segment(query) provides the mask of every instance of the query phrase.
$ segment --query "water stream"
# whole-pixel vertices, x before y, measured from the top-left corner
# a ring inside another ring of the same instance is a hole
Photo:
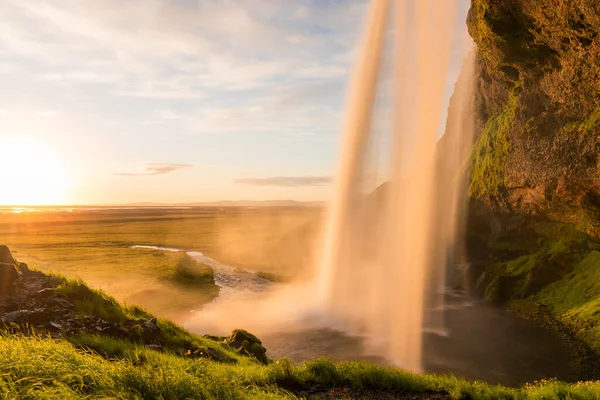
[[[226,334],[236,328],[245,328],[259,335],[268,351],[268,355],[274,359],[286,357],[296,363],[320,357],[327,357],[335,361],[356,360],[368,361],[383,365],[393,365],[392,361],[374,350],[372,338],[349,334],[341,329],[337,322],[310,305],[315,293],[304,287],[274,283],[241,269],[220,263],[198,251],[189,251],[188,255],[213,268],[216,283],[221,289],[218,297],[195,313],[183,326],[198,334]],[[448,293],[443,310],[447,335],[424,332],[422,349],[424,370],[428,372],[451,373],[465,378],[515,386],[541,379],[555,377],[565,381],[575,381],[577,377],[571,357],[562,342],[532,322],[525,320],[502,310],[471,301],[455,293]],[[183,251],[144,245],[143,248],[167,251]]]

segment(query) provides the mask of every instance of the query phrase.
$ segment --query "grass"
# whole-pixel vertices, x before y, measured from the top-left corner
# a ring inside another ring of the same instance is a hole
[[[509,388],[475,381],[471,382],[448,375],[425,374],[419,375],[397,369],[360,362],[335,363],[327,359],[315,359],[298,366],[284,359],[263,366],[249,357],[243,357],[223,343],[189,333],[170,321],[158,319],[163,351],[146,348],[142,342],[84,333],[59,339],[53,339],[34,333],[26,335],[0,330],[0,396],[4,398],[98,398],[139,399],[152,398],[175,399],[191,398],[206,399],[297,399],[304,390],[327,390],[334,387],[343,387],[375,393],[389,392],[404,393],[438,392],[456,399],[537,399],[544,398],[587,399],[600,397],[600,384],[595,382],[568,384],[551,380],[529,384],[519,388]],[[79,304],[76,311],[94,314],[110,312],[105,316],[108,320],[118,322],[130,318],[152,318],[150,314],[136,307],[124,307],[104,293],[86,288],[83,282],[63,278],[59,290],[71,299],[75,297],[83,299],[86,305]],[[205,359],[194,359],[182,356],[186,349],[210,346],[237,360],[237,364],[223,364]]]
[[[537,299],[540,303],[550,308],[558,320],[575,332],[578,337],[591,346],[594,351],[600,354],[600,252],[593,250],[574,267],[573,271],[562,279],[548,286],[538,294]]]
[[[64,294],[73,304],[77,313],[84,315],[93,315],[108,321],[122,323],[128,319],[141,318],[151,318],[151,315],[138,306],[121,306],[117,301],[100,290],[91,289],[80,279],[74,279],[58,276],[62,281],[54,291]]]
[[[186,254],[181,254],[175,267],[175,270],[171,278],[176,282],[189,287],[201,288],[206,285],[214,285],[214,274],[212,268],[196,261]]]
[[[238,365],[226,365],[202,359],[192,360],[166,353],[162,353],[131,344],[112,344],[124,347],[124,357],[108,359],[62,340],[51,340],[36,336],[30,337],[12,335],[0,338],[0,351],[3,355],[0,365],[0,392],[3,398],[24,398],[22,399],[105,397],[124,399],[160,398],[169,399],[195,398],[200,399],[294,399],[299,391],[313,387],[327,388],[341,386],[374,391],[445,392],[453,398],[492,399],[590,399],[600,397],[600,385],[594,382],[567,384],[554,381],[539,382],[515,389],[462,380],[451,376],[427,374],[418,375],[395,369],[357,362],[334,363],[326,359],[313,360],[302,365],[294,365],[283,359],[264,367],[240,356]]]

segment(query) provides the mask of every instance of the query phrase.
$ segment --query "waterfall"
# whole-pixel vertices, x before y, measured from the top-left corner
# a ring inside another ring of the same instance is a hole
[[[459,178],[472,135],[472,126],[463,115],[472,115],[472,79],[463,79],[462,106],[454,108],[458,114],[447,119],[458,133],[445,141],[455,154],[441,157],[435,153],[441,124],[445,117],[443,102],[455,26],[456,0],[372,0],[362,48],[351,83],[333,201],[329,207],[321,255],[316,276],[318,299],[322,306],[349,331],[358,332],[377,341],[379,349],[398,366],[417,372],[421,371],[422,335],[425,330],[443,331],[443,290],[448,251],[452,250],[456,234],[461,231],[459,213],[463,180]],[[393,41],[393,101],[389,106],[393,111],[391,139],[385,158],[389,163],[388,182],[371,195],[366,194],[363,183],[367,175],[367,150],[372,132],[374,102],[380,82],[379,77],[386,38],[391,36]]]

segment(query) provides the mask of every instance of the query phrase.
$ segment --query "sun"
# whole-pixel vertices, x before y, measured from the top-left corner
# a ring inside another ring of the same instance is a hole
[[[66,198],[68,186],[68,178],[66,172],[56,154],[49,148],[34,140],[19,138],[0,138],[0,205],[51,205],[66,204]]]

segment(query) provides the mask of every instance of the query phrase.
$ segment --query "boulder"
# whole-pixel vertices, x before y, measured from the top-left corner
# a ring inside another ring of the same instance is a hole
[[[257,343],[262,345],[262,342],[254,335],[244,330],[239,329],[232,331],[231,336],[227,337],[226,341],[231,347],[238,348],[242,345],[244,341],[248,341],[250,343]]]
[[[224,342],[228,339],[227,338],[226,336],[217,336],[208,334],[204,334],[203,336],[204,338],[218,342]]]
[[[251,356],[253,357],[263,364],[268,364],[268,359],[266,355],[266,349],[262,346],[262,342],[254,335],[244,330],[234,330],[230,336],[226,339],[226,343],[231,347],[238,351],[238,354],[243,355]]]
[[[6,245],[0,245],[0,263],[5,264],[17,265],[17,261],[14,258],[11,251],[10,250]]]
[[[21,310],[10,312],[4,315],[0,318],[0,322],[7,324],[13,323],[16,324],[24,324],[35,325],[48,323],[49,319],[49,313],[44,309],[36,309],[34,310]]]
[[[3,297],[12,293],[12,289],[15,282],[20,276],[20,274],[16,267],[17,263],[13,256],[8,247],[4,245],[0,245],[0,296]]]
[[[150,341],[160,336],[161,330],[157,322],[156,318],[153,318],[149,320],[140,320],[140,325],[143,329],[142,336],[145,341]]]

